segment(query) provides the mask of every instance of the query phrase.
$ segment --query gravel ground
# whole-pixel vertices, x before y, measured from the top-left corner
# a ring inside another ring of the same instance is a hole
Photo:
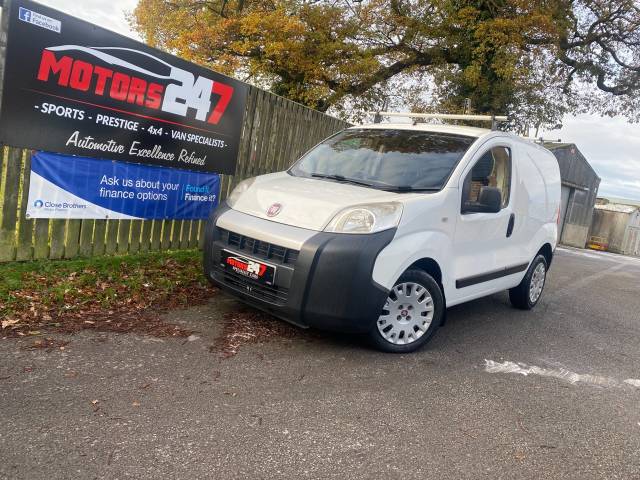
[[[198,331],[188,339],[162,339],[126,334],[85,332],[58,340],[70,342],[62,348],[29,350],[31,339],[0,339],[0,479],[110,478],[186,478],[229,479],[264,478],[533,479],[640,479],[640,259],[571,250],[558,250],[540,306],[531,313],[512,310],[504,293],[450,309],[447,323],[426,348],[413,355],[384,355],[371,350],[356,338],[284,328],[276,319],[264,342],[239,346],[238,353],[227,358],[217,351],[229,314],[240,306],[232,299],[220,293],[207,305],[170,314],[168,320]]]

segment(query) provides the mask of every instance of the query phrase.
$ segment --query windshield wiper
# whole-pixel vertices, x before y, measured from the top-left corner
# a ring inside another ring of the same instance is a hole
[[[394,187],[380,188],[385,191],[396,192],[434,192],[442,190],[436,187],[422,187],[400,186],[392,186]]]
[[[370,183],[361,181],[354,179],[348,178],[341,175],[328,175],[324,174],[312,173],[310,177],[318,178],[334,180],[340,182],[350,183],[352,184],[369,187],[375,187],[375,185]]]
[[[390,184],[372,183],[366,182],[350,178],[335,174],[326,174],[312,173],[310,177],[334,180],[340,182],[349,183],[391,192],[431,192],[440,191],[442,188],[432,187],[422,187],[400,186],[388,185]]]

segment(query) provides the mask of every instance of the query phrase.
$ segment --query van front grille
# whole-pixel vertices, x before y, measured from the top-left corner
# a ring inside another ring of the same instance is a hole
[[[228,286],[239,292],[256,298],[271,304],[279,306],[286,306],[289,289],[284,287],[272,286],[259,283],[245,277],[230,270],[224,269],[216,265],[214,269],[219,275],[219,279]]]
[[[244,252],[249,255],[266,260],[274,260],[280,263],[292,265],[296,263],[300,251],[291,249],[243,235],[223,229],[219,229],[221,240],[235,250]]]

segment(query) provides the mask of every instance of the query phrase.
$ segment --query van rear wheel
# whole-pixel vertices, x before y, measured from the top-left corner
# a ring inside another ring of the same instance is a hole
[[[421,270],[411,270],[405,272],[398,280],[391,290],[380,315],[370,332],[369,336],[374,346],[378,349],[386,352],[399,353],[408,353],[416,350],[429,341],[441,323],[444,311],[444,298],[440,287],[433,277]]]
[[[543,289],[545,284],[548,265],[544,256],[540,254],[532,262],[525,276],[519,285],[509,290],[510,301],[514,307],[525,310],[530,310],[537,304],[541,297]]]

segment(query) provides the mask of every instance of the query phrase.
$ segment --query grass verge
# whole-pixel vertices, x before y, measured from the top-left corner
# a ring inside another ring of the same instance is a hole
[[[201,252],[195,250],[141,254],[113,257],[100,257],[76,260],[42,261],[0,264],[0,320],[2,324],[1,336],[39,335],[44,332],[72,333],[84,329],[140,333],[158,336],[188,336],[191,332],[160,320],[159,314],[170,309],[205,303],[215,290],[203,276],[201,266]]]

